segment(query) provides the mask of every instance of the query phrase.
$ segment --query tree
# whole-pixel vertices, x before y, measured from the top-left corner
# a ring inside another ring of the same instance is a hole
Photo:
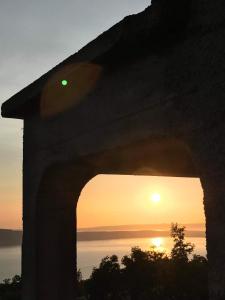
[[[160,288],[160,275],[158,271],[159,267],[163,265],[168,259],[165,253],[155,251],[155,249],[151,249],[150,251],[142,251],[139,247],[135,247],[131,249],[131,253],[128,257],[127,255],[122,258],[122,264],[126,268],[122,269],[124,277],[124,284],[127,290],[130,295],[132,300],[139,300],[148,299],[155,296],[158,292]]]
[[[119,299],[119,294],[121,279],[120,281],[121,276],[120,267],[117,255],[112,255],[111,257],[107,256],[103,258],[100,264],[99,268],[94,268],[90,278],[86,283],[86,287],[91,300],[97,300]]]
[[[171,251],[171,256],[172,260],[180,263],[184,263],[188,262],[189,258],[188,256],[193,253],[194,247],[195,246],[191,243],[186,243],[185,240],[185,227],[183,226],[179,227],[177,223],[172,223],[171,226],[171,237],[172,237],[174,241],[174,245]]]
[[[21,292],[22,284],[21,277],[17,275],[16,275],[11,279],[4,279],[2,285],[0,282],[0,300],[21,300]]]
[[[195,254],[192,258],[188,257],[193,253],[194,245],[190,243],[185,242],[185,227],[181,227],[176,224],[171,224],[171,236],[174,241],[174,245],[169,258],[165,253],[159,252],[153,248],[148,251],[143,251],[138,247],[132,248],[130,255],[125,255],[121,261],[123,267],[120,268],[117,255],[103,258],[98,268],[94,269],[90,279],[85,281],[87,299],[92,300],[160,300],[164,299],[173,300],[208,300],[208,284],[207,279],[208,263],[206,258]]]

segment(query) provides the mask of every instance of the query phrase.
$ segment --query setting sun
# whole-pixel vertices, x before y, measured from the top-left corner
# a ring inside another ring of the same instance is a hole
[[[160,202],[161,198],[160,194],[156,193],[155,193],[151,195],[151,201],[155,203],[156,203]]]

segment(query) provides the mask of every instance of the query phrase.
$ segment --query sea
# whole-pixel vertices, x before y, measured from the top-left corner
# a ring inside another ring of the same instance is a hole
[[[77,247],[77,260],[78,269],[81,270],[83,279],[89,278],[94,267],[98,267],[100,262],[102,258],[106,256],[117,255],[120,261],[124,255],[129,255],[132,247],[139,247],[143,250],[149,250],[153,248],[159,251],[162,251],[169,254],[172,248],[173,244],[173,240],[169,237],[162,237],[158,237],[150,238],[139,238],[121,239],[109,240],[87,241],[82,241],[78,242]],[[21,247],[17,246],[15,247],[0,247],[0,282],[7,278],[12,278],[16,274],[21,274]],[[194,253],[199,255],[206,256],[206,239],[202,237],[190,237],[185,240],[194,244],[195,246]]]

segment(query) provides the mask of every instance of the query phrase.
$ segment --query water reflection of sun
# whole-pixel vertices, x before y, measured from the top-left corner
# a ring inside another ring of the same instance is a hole
[[[150,241],[150,246],[154,248],[158,251],[161,252],[165,251],[165,248],[163,246],[164,243],[163,238],[156,237],[158,238],[151,238]]]

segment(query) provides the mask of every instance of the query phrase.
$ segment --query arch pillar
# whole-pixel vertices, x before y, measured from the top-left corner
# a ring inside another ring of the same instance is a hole
[[[23,294],[23,300],[38,300],[72,300],[76,299],[76,232],[77,228],[76,223],[76,206],[81,191],[84,186],[94,175],[87,166],[82,165],[78,162],[71,165],[59,164],[53,166],[47,169],[41,179],[36,199],[35,218],[35,230],[32,231],[34,235],[32,244],[25,243],[27,248],[35,247],[34,255],[28,261],[24,261],[24,271],[26,275],[26,283],[31,282],[33,288],[24,287]],[[29,221],[24,224],[24,231],[25,237],[29,232]],[[27,264],[32,264],[32,267]]]
[[[193,144],[197,160],[200,178],[204,194],[204,205],[206,221],[206,241],[207,255],[209,267],[209,300],[225,300],[225,130],[224,126],[216,127],[218,126],[211,126],[203,131],[198,133]]]
[[[225,178],[224,173],[216,176],[212,177],[202,180],[203,187],[204,191],[204,202],[206,221],[206,231],[207,251],[207,255],[209,263],[209,290],[210,300],[225,300]]]

